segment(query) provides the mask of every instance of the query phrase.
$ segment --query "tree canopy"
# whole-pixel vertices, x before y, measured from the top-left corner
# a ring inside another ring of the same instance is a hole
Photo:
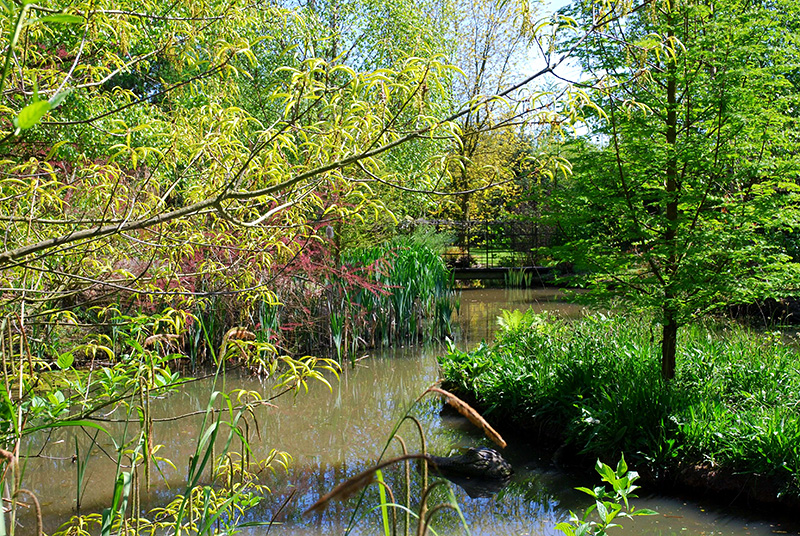
[[[577,4],[573,13],[587,24],[612,13],[613,17],[579,49],[583,70],[591,76],[592,95],[602,111],[590,124],[598,142],[575,144],[575,175],[570,187],[562,188],[553,213],[568,238],[561,255],[589,271],[595,289],[658,311],[662,327],[663,377],[674,376],[677,326],[731,303],[749,303],[771,296],[784,296],[796,286],[798,271],[781,238],[796,232],[798,222],[797,106],[798,102],[796,36],[790,29],[797,14],[794,2],[775,4],[721,0],[709,3],[671,1],[659,4]]]
[[[152,302],[188,301],[219,292],[254,300],[269,297],[270,267],[288,261],[326,225],[365,219],[447,212],[498,217],[523,190],[550,173],[553,158],[536,139],[586,115],[595,142],[576,146],[574,178],[557,183],[562,196],[536,202],[550,206],[567,238],[566,257],[590,269],[596,287],[658,310],[664,329],[665,375],[669,377],[677,326],[722,305],[782,293],[796,273],[786,248],[796,229],[797,60],[795,6],[720,0],[709,5],[686,2],[634,5],[624,2],[576,3],[571,14],[538,21],[526,2],[422,3],[316,0],[300,5],[217,3],[163,6],[156,3],[3,4],[4,57],[0,144],[4,249],[0,256],[5,310],[39,315],[96,301],[107,293],[139,293]],[[591,80],[556,90],[530,85],[574,55]],[[539,52],[544,67],[535,71],[525,64],[529,49]],[[505,187],[473,196],[473,192],[498,181]]]
[[[3,78],[2,178],[4,250],[0,255],[4,293],[9,300],[56,307],[65,300],[89,301],[101,290],[147,291],[152,298],[182,296],[190,299],[195,291],[266,292],[265,269],[315,233],[315,223],[333,217],[352,217],[383,206],[366,179],[377,170],[389,169],[401,146],[421,137],[449,136],[453,131],[442,106],[452,70],[428,43],[434,37],[425,24],[405,40],[381,40],[368,55],[362,39],[350,44],[351,56],[335,53],[336,28],[320,33],[321,20],[312,10],[281,8],[271,4],[205,3],[201,5],[113,4],[72,3],[66,11],[48,3],[5,6],[3,28],[9,40]],[[376,19],[374,4],[363,3],[365,36]],[[415,164],[422,175],[438,168],[430,153]],[[328,57],[316,54],[327,45]]]

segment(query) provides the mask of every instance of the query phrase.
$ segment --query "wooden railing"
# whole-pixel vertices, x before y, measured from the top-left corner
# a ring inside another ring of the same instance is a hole
[[[552,228],[540,224],[534,220],[524,221],[475,220],[471,221],[437,220],[416,220],[413,225],[428,225],[440,232],[453,234],[453,242],[444,255],[445,259],[450,265],[463,268],[474,267],[513,267],[534,266],[540,263],[538,248],[549,246],[554,234]]]

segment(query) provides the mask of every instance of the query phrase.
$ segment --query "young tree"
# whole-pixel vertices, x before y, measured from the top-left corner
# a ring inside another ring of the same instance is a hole
[[[581,54],[583,72],[592,74],[594,95],[604,112],[591,125],[597,143],[585,143],[576,160],[572,188],[563,188],[554,215],[568,239],[559,256],[586,268],[597,293],[622,297],[638,305],[656,309],[662,329],[662,375],[667,380],[674,377],[678,326],[727,304],[751,302],[769,296],[786,296],[796,285],[798,270],[774,236],[798,230],[798,90],[795,75],[798,57],[791,28],[798,14],[796,5],[788,1],[770,2],[669,0],[633,6],[625,2],[579,3],[574,13],[590,25],[605,17],[602,29],[587,40]]]
[[[496,95],[511,86],[527,59],[530,35],[527,21],[531,16],[527,2],[495,2],[491,0],[457,1],[455,10],[462,15],[452,27],[454,64],[461,69],[463,76],[455,77],[453,85],[454,101],[459,102],[473,102],[483,97]],[[474,107],[460,118],[458,139],[453,151],[451,176],[453,191],[458,192],[457,205],[449,211],[465,222],[470,219],[471,192],[476,188],[492,184],[510,168],[512,163],[483,153],[496,153],[491,132],[497,130],[513,132],[523,123],[527,110],[517,94],[506,100],[494,100],[481,107]],[[482,165],[481,161],[491,160],[500,167]]]

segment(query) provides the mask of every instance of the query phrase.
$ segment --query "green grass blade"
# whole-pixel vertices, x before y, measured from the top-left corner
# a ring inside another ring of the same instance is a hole
[[[391,536],[387,504],[387,497],[383,475],[381,469],[376,472],[376,478],[379,484],[379,489],[381,512],[385,536]]]

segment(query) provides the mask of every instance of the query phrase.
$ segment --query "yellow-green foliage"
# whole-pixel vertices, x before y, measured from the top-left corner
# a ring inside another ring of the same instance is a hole
[[[235,291],[244,302],[263,299],[269,288],[264,284],[270,265],[290,259],[305,240],[315,240],[310,220],[354,218],[384,210],[382,202],[362,179],[367,172],[383,174],[384,162],[402,136],[451,131],[450,124],[438,122],[449,69],[424,38],[416,50],[407,42],[382,64],[361,70],[333,57],[316,54],[314,45],[343,37],[330,28],[323,36],[315,13],[239,2],[179,3],[165,13],[159,3],[71,3],[67,9],[53,2],[3,7],[2,31],[20,36],[7,51],[3,83],[7,96],[0,109],[0,196],[3,200],[4,252],[0,253],[0,284],[5,290],[3,310],[12,312],[23,294],[36,312],[76,303],[92,303],[109,293],[137,294],[154,303],[186,306],[199,291]]]

